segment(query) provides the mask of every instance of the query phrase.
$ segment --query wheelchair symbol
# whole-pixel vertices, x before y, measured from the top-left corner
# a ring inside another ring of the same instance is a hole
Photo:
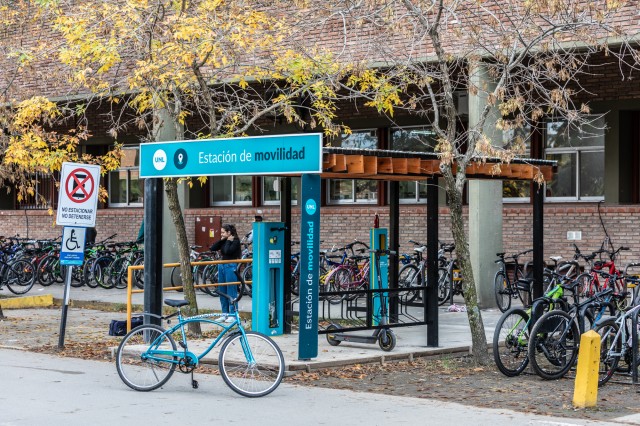
[[[70,237],[67,239],[65,244],[68,251],[74,251],[80,248],[80,246],[76,238],[76,234],[75,229],[72,229],[71,232]]]

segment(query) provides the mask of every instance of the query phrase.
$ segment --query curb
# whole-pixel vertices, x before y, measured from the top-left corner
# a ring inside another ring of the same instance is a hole
[[[0,308],[5,309],[21,309],[41,307],[48,307],[53,306],[54,302],[53,295],[47,295],[29,296],[8,298],[4,299],[0,299]]]

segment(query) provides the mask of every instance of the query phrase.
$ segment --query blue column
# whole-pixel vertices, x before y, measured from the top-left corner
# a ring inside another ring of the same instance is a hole
[[[300,256],[300,269],[299,346],[299,359],[303,360],[318,357],[318,325],[319,261],[320,217],[320,175],[304,174],[302,178],[301,239]]]

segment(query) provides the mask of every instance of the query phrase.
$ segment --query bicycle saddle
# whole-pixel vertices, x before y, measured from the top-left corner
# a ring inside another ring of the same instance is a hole
[[[189,305],[189,301],[185,300],[165,299],[165,304],[172,307],[179,307]]]

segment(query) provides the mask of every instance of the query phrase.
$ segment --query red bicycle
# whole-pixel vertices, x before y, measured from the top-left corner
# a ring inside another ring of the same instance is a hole
[[[615,260],[621,251],[629,250],[629,247],[620,247],[614,251],[607,250],[603,248],[588,255],[578,254],[581,258],[585,259],[590,267],[589,276],[585,276],[585,282],[579,286],[579,294],[586,297],[590,297],[599,292],[608,288],[612,288],[616,294],[620,294],[626,291],[626,284],[623,273],[615,266]],[[610,260],[602,260],[602,254],[607,254]],[[601,260],[594,260],[599,256]],[[601,277],[605,279],[602,282]]]

